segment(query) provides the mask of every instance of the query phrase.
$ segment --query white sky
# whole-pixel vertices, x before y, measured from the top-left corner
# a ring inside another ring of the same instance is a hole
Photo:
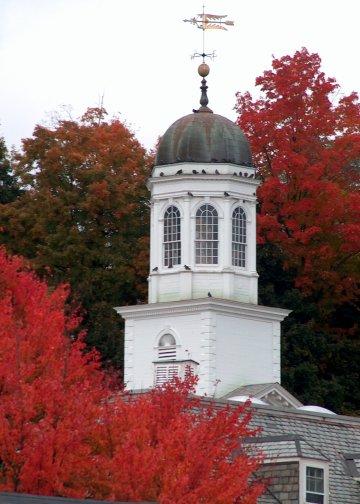
[[[200,80],[196,70],[200,61],[188,57],[195,51],[201,51],[201,30],[181,21],[202,11],[202,2],[191,0],[0,0],[0,135],[5,137],[8,146],[20,146],[20,139],[31,135],[35,124],[49,121],[49,116],[63,105],[71,106],[74,119],[82,114],[88,106],[97,106],[104,94],[104,105],[110,115],[118,113],[132,128],[141,142],[149,149],[172,122],[198,106]],[[207,32],[207,50],[216,49],[218,57],[212,62],[208,79],[210,106],[216,112],[234,119],[235,91],[253,90],[255,78],[271,65],[272,54],[278,57],[292,53],[303,46],[321,55],[325,72],[337,79],[346,94],[359,88],[359,32],[360,0],[301,0],[207,0],[206,12],[228,15],[236,23],[228,32],[218,31]]]

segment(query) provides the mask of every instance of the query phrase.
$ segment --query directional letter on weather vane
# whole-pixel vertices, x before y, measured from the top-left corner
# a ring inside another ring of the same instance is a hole
[[[203,8],[203,12],[195,17],[188,19],[184,19],[183,22],[188,22],[196,26],[203,31],[203,53],[194,53],[193,58],[198,56],[202,57],[204,62],[205,57],[211,58],[215,57],[215,52],[207,54],[205,52],[205,30],[227,30],[227,26],[234,26],[234,21],[224,19],[228,16],[226,15],[222,15],[208,14],[204,12],[204,6]]]

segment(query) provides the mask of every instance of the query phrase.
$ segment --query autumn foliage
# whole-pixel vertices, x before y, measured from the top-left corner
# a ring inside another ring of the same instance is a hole
[[[146,296],[148,265],[148,216],[146,180],[149,172],[149,156],[126,125],[117,118],[108,119],[105,109],[91,108],[79,119],[57,119],[51,127],[40,125],[36,126],[32,137],[23,140],[22,150],[13,156],[12,167],[18,182],[23,189],[22,194],[13,201],[0,207],[0,242],[4,244],[9,252],[22,255],[30,259],[35,270],[53,286],[63,283],[70,283],[72,296],[84,308],[82,326],[87,330],[87,342],[99,350],[105,363],[111,360],[116,367],[121,366],[122,336],[120,318],[113,309],[114,305],[132,304]]]
[[[342,302],[353,298],[357,288],[356,257],[360,247],[360,226],[359,221],[360,197],[357,191],[360,150],[360,106],[356,92],[346,96],[339,94],[339,87],[334,78],[327,78],[321,70],[321,60],[317,54],[310,54],[305,48],[292,55],[273,60],[271,68],[255,80],[261,91],[261,97],[254,100],[249,93],[237,94],[238,122],[250,140],[254,159],[263,180],[258,192],[260,207],[259,220],[259,243],[270,243],[279,247],[285,255],[287,265],[295,269],[297,273],[296,286],[306,293],[316,292],[325,304],[328,300]]]
[[[161,503],[233,503],[254,504],[264,485],[250,481],[261,460],[247,454],[243,444],[243,438],[256,434],[249,428],[250,415],[247,407],[217,410],[211,401],[206,406],[190,396],[195,381],[175,382],[138,396],[132,396],[119,389],[114,378],[100,370],[98,355],[95,351],[84,353],[83,335],[75,332],[79,322],[78,316],[66,303],[68,288],[61,286],[52,291],[16,257],[9,258],[2,249],[0,255],[0,490],[114,500],[155,500]]]

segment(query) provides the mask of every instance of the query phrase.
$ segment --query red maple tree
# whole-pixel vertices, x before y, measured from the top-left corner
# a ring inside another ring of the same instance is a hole
[[[84,351],[83,335],[75,334],[79,321],[77,314],[66,305],[68,289],[63,285],[50,292],[47,285],[26,268],[22,259],[8,256],[0,249],[0,490],[116,500],[155,500],[161,503],[229,503],[255,504],[265,485],[252,478],[261,461],[259,457],[250,455],[243,446],[243,438],[256,434],[249,426],[250,414],[247,406],[233,409],[217,409],[211,401],[206,405],[191,397],[194,380],[176,381],[142,395],[132,396],[114,387],[114,379],[100,370],[98,353]]]
[[[47,286],[25,267],[20,258],[8,258],[2,250],[0,256],[0,458],[0,489],[53,495],[82,495],[83,471],[89,472],[86,462],[91,454],[91,447],[84,441],[87,434],[92,432],[101,402],[106,396],[106,391],[95,353],[84,354],[84,345],[82,335],[72,342],[70,338],[79,323],[76,313],[65,315],[65,303],[69,290],[62,285],[52,292],[48,291]]]
[[[356,191],[360,152],[360,106],[357,94],[343,95],[339,93],[339,86],[333,78],[328,78],[321,70],[321,60],[317,54],[311,54],[304,48],[291,56],[286,56],[272,61],[272,68],[256,79],[256,85],[260,87],[261,95],[259,99],[253,99],[249,93],[237,94],[238,123],[250,140],[255,163],[259,169],[263,182],[258,192],[260,204],[258,240],[263,243],[267,242],[278,245],[285,254],[288,264],[297,269],[297,286],[307,292],[320,291],[324,301],[330,296],[341,302],[352,297],[356,288],[356,255],[360,246],[360,227],[359,220],[360,196]]]

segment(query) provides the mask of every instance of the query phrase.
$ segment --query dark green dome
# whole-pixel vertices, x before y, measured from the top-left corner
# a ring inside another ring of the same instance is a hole
[[[237,125],[225,117],[213,113],[199,111],[185,116],[179,119],[170,126],[162,138],[159,145],[155,165],[163,165],[186,162],[205,163],[228,163],[239,165],[251,166],[252,162],[250,148],[248,142],[243,133]]]

